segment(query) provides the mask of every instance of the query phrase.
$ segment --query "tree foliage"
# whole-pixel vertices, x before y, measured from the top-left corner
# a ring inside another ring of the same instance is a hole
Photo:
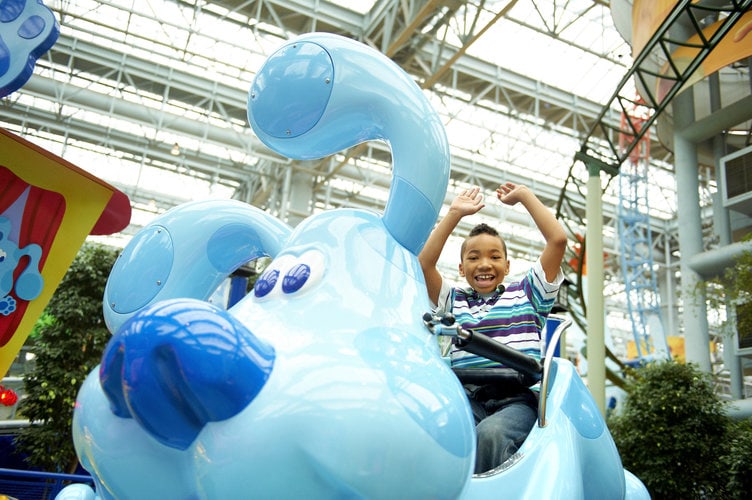
[[[622,412],[609,419],[609,427],[620,452],[624,466],[642,480],[654,499],[695,498],[736,498],[737,493],[749,491],[750,445],[752,438],[749,424],[735,424],[725,413],[723,401],[718,398],[709,375],[693,365],[670,362],[661,362],[648,365],[633,372],[627,386],[627,397]],[[742,483],[747,487],[741,491],[736,488]]]
[[[740,337],[749,341],[752,330],[752,252],[746,250],[741,252],[732,265],[725,268],[721,274],[697,283],[694,294],[698,295],[702,292],[709,310],[719,310],[726,311],[729,307],[736,312],[731,318],[725,319],[720,323],[720,333],[732,342],[734,333],[738,332]],[[752,232],[743,238],[743,242],[752,242]]]
[[[736,326],[740,338],[749,339],[752,328],[752,252],[744,251],[734,265],[725,270],[724,281],[726,293],[729,298],[736,305]],[[752,237],[752,235],[745,238],[745,241],[749,241]]]
[[[35,369],[24,377],[24,384],[26,396],[18,412],[36,424],[24,429],[16,438],[16,449],[27,456],[26,460],[31,467],[54,472],[73,472],[77,464],[71,431],[73,409],[78,391],[85,377],[100,361],[101,355],[110,336],[105,326],[102,311],[102,300],[107,278],[118,254],[116,249],[98,244],[84,243],[51,299],[37,327],[31,346],[35,359]]]
[[[752,490],[752,419],[747,419],[742,421],[732,424],[730,445],[728,449],[727,460],[727,465],[729,476],[728,488],[729,498],[741,500],[746,497]]]

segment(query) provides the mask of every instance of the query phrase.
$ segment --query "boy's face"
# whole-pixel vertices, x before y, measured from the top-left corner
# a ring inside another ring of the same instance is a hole
[[[500,238],[489,234],[479,234],[469,238],[465,242],[465,248],[459,268],[460,275],[465,277],[470,286],[479,293],[492,293],[504,279],[509,272],[509,262],[506,257],[504,247]]]

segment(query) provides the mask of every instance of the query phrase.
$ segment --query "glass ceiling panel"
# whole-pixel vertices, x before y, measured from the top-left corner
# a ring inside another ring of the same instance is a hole
[[[468,54],[492,62],[505,69],[538,80],[547,85],[605,104],[611,96],[631,64],[631,49],[614,28],[609,8],[595,3],[591,0],[580,0],[563,2],[517,1],[505,18],[501,19],[469,47]],[[478,25],[483,26],[491,22],[497,12],[510,2],[490,2],[481,12]],[[445,31],[439,37],[446,35],[449,42],[461,47],[460,28],[456,28],[456,33]],[[461,13],[455,20],[456,26],[464,26],[466,13]]]
[[[341,7],[346,9],[351,10],[360,14],[365,14],[372,10],[373,6],[377,3],[376,0],[348,0],[340,3]]]
[[[76,38],[93,43],[123,58],[138,57],[184,73],[206,72],[218,82],[239,89],[247,89],[258,67],[284,41],[285,30],[227,10],[216,4],[199,2],[202,9],[219,15],[201,15],[190,2],[115,0],[106,1],[80,0],[64,3],[65,17],[61,20],[62,32],[75,32]],[[558,88],[589,100],[607,102],[630,63],[628,47],[613,27],[609,9],[588,0],[562,2],[517,1],[509,13],[469,47],[469,54],[492,62],[511,72],[541,81],[542,85]],[[454,155],[507,172],[526,173],[560,187],[580,141],[550,124],[534,123],[537,118],[528,115],[523,123],[500,103],[484,99],[474,106],[467,104],[469,96],[450,97],[450,89],[440,97],[426,92],[444,119]],[[64,80],[65,69],[41,61],[42,72],[61,75],[60,82],[87,88],[160,113],[236,130],[240,140],[249,133],[246,121],[231,121],[219,111],[163,97],[159,88],[149,93],[121,80],[115,60],[107,75],[79,73],[69,81]],[[68,144],[64,154],[72,161],[119,185],[158,192],[168,186],[163,195],[170,196],[177,184],[148,173],[155,168],[109,152],[107,162],[94,160],[101,152],[83,144]],[[170,145],[177,143],[182,148],[199,149],[250,165],[258,159],[236,150],[224,149],[200,139],[162,131],[156,122],[154,127],[138,125],[141,136]],[[132,132],[134,124],[125,117],[95,113],[24,96],[15,104],[56,109],[63,116],[74,116],[107,130]],[[192,178],[180,184],[179,196],[189,199],[230,194],[232,186],[213,186],[204,179]],[[486,24],[507,2],[486,2],[478,26]],[[376,1],[345,1],[343,6],[366,16]],[[460,36],[449,31],[446,37],[460,47]],[[178,162],[166,169],[176,176],[182,167]],[[673,203],[673,196],[661,191],[658,199]],[[50,149],[61,155],[62,145],[50,141]],[[357,186],[349,186],[349,191],[358,192]],[[469,2],[467,10],[479,7]],[[369,188],[369,195],[379,198],[373,191]],[[462,23],[458,15],[455,28]]]

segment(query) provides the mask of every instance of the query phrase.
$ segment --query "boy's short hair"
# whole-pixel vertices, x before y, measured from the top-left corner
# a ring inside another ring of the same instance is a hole
[[[467,240],[475,236],[482,234],[487,234],[493,236],[498,237],[502,245],[504,252],[505,257],[508,257],[507,252],[507,248],[504,240],[496,229],[489,225],[485,223],[479,223],[471,229],[461,246],[460,255],[460,261],[463,258]]]

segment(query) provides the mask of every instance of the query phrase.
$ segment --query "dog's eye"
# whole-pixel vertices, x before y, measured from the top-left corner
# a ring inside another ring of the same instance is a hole
[[[311,250],[302,254],[296,262],[291,265],[285,274],[282,280],[282,291],[286,294],[291,294],[302,291],[309,288],[319,282],[323,274],[325,266],[325,258],[323,254],[316,250]]]
[[[268,295],[273,289],[277,282],[279,274],[279,270],[275,269],[266,269],[257,280],[254,286],[254,295],[259,298]]]
[[[309,288],[320,281],[324,271],[325,263],[325,256],[317,250],[310,250],[297,257],[289,254],[278,256],[267,268],[258,279],[254,286],[254,294],[256,298],[263,298],[268,296],[276,289],[280,289],[283,294],[293,294]]]
[[[284,277],[282,283],[282,291],[287,294],[296,292],[302,288],[310,277],[311,273],[310,267],[306,264],[300,263],[292,267]]]

